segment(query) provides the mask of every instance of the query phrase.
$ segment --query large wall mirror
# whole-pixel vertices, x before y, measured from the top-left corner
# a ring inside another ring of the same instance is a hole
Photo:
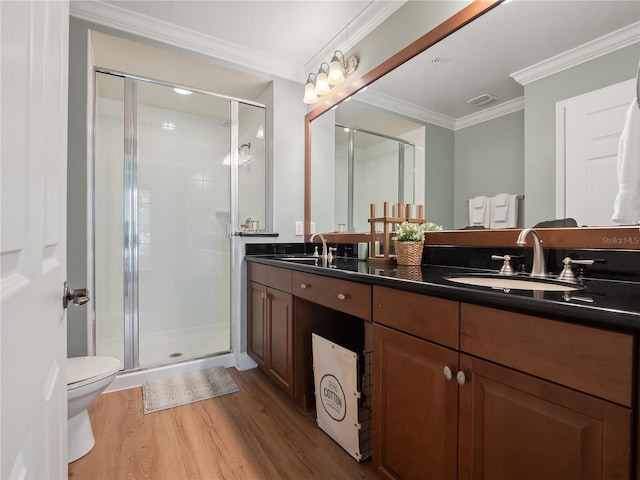
[[[572,166],[563,155],[558,135],[564,135],[564,122],[574,99],[615,86],[621,89],[616,112],[596,122],[608,122],[602,137],[620,135],[626,109],[636,94],[636,74],[640,57],[640,5],[637,1],[599,0],[555,1],[515,0],[507,2],[475,2],[369,73],[351,87],[351,99],[316,108],[307,115],[307,137],[305,189],[305,226],[307,235],[312,221],[317,232],[367,232],[368,204],[385,202],[424,203],[427,219],[454,231],[469,226],[469,199],[506,193],[518,195],[517,227],[532,226],[542,221],[571,216],[577,217],[579,225],[609,225],[617,186],[615,171],[615,151],[595,166]],[[596,214],[582,214],[579,205],[604,205]],[[592,128],[587,112],[585,132]]]

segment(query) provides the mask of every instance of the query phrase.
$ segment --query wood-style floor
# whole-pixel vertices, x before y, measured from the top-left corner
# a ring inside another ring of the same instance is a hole
[[[136,388],[100,395],[89,410],[96,443],[92,451],[84,457],[69,465],[69,478],[75,480],[120,480],[238,479],[247,480],[272,479],[377,479],[370,459],[360,464],[351,457],[315,424],[315,412],[306,416],[259,368],[242,372],[230,367],[229,371],[239,388],[239,392],[145,415],[142,408],[142,389]]]

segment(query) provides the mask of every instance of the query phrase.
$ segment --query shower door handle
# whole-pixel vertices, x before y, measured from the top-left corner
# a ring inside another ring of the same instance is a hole
[[[63,299],[63,308],[67,309],[69,301],[72,301],[73,304],[78,306],[87,303],[90,299],[88,292],[86,288],[76,289],[72,289],[65,280],[64,284]]]

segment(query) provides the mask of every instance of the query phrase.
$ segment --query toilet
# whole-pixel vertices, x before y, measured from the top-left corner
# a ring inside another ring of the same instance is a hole
[[[120,361],[116,358],[100,356],[81,357],[67,358],[68,420],[68,464],[84,456],[93,448],[95,441],[87,409],[93,401],[114,379],[120,368]]]

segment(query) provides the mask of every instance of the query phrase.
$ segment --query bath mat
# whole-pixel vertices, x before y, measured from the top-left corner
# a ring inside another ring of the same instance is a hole
[[[145,414],[227,394],[240,390],[224,367],[215,367],[200,371],[178,375],[144,383],[143,388],[143,410]]]

